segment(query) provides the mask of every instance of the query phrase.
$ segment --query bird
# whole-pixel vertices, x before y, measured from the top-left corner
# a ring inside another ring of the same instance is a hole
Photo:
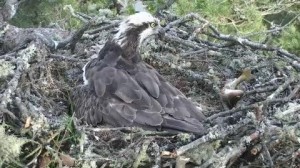
[[[79,120],[91,125],[96,126],[103,124],[107,124],[116,127],[140,127],[147,130],[161,131],[165,131],[177,133],[184,132],[202,135],[206,133],[207,129],[203,124],[206,119],[202,112],[201,106],[187,98],[184,94],[172,85],[153,67],[142,60],[140,48],[144,40],[152,36],[156,36],[164,33],[162,28],[158,19],[148,12],[140,12],[129,16],[123,20],[117,28],[117,32],[111,39],[107,40],[97,57],[87,62],[83,68],[83,84],[78,86],[73,89],[72,96],[73,107],[75,115]]]

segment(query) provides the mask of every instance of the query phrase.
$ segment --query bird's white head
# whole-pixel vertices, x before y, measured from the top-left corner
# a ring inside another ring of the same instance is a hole
[[[160,26],[159,20],[151,15],[150,13],[146,12],[141,12],[131,15],[121,22],[120,26],[119,26],[117,34],[114,36],[114,40],[122,47],[129,44],[130,43],[135,43],[139,45],[148,37],[155,34],[158,34],[161,27]]]

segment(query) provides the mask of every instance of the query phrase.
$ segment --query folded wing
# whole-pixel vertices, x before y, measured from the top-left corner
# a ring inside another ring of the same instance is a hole
[[[166,81],[155,69],[143,62],[139,62],[135,64],[123,60],[119,52],[106,52],[106,55],[102,55],[88,63],[85,70],[85,75],[89,84],[76,88],[85,92],[80,94],[78,91],[74,91],[75,109],[77,116],[84,118],[88,123],[94,125],[103,122],[116,126],[140,126],[146,128],[160,130],[165,130],[191,132],[199,134],[205,133],[206,131],[202,124],[205,118],[198,107],[189,100],[177,89]]]

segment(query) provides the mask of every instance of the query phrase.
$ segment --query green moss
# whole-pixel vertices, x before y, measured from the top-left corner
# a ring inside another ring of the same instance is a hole
[[[193,12],[199,13],[200,15],[208,20],[219,29],[219,31],[225,34],[235,34],[239,36],[244,36],[255,41],[262,42],[268,35],[267,33],[263,33],[270,27],[270,23],[275,23],[276,25],[283,26],[288,23],[296,17],[300,15],[300,6],[295,3],[286,4],[284,3],[278,4],[271,0],[254,1],[234,0],[195,0],[191,1],[183,0],[178,0],[171,8],[174,12],[180,15],[184,15]],[[294,25],[300,24],[299,21],[295,21],[283,34],[282,36],[278,38],[278,44],[291,51],[299,55],[300,43],[300,28]]]
[[[5,133],[5,129],[3,125],[0,125],[0,167],[4,166],[8,166],[7,164],[11,165],[15,165],[12,167],[21,166],[19,159],[19,157],[21,154],[22,146],[30,140],[28,140],[23,138],[19,138],[13,135],[8,135]]]
[[[193,12],[199,13],[200,15],[208,20],[219,29],[219,31],[225,34],[235,34],[239,36],[244,36],[252,40],[261,42],[269,35],[265,33],[258,33],[269,29],[271,24],[275,24],[279,26],[283,26],[289,23],[290,21],[299,16],[300,6],[295,3],[286,3],[284,2],[279,4],[272,0],[251,1],[239,0],[178,0],[168,9],[180,15],[184,15]],[[89,14],[98,14],[98,9],[107,8],[112,4],[112,1],[104,0],[88,0],[84,1],[70,0],[29,0],[25,3],[21,3],[20,7],[16,16],[11,21],[13,24],[19,27],[32,27],[39,26],[46,27],[52,23],[58,25],[62,28],[67,29],[76,29],[82,25],[81,21],[71,15],[69,11],[62,10],[65,5],[70,5],[75,9],[73,10]],[[278,37],[276,43],[293,52],[299,54],[299,43],[300,39],[299,20],[295,20],[283,33],[282,36]],[[149,11],[153,13],[159,8],[166,3],[166,1],[160,0],[156,0],[152,1],[143,1]],[[135,13],[134,6],[135,1],[131,0],[128,0],[128,5],[124,12],[127,14]]]
[[[59,138],[57,140],[61,142],[68,142],[66,141],[73,143],[71,144],[75,143],[75,144],[79,143],[81,136],[83,136],[76,128],[74,122],[74,117],[73,116],[69,117],[66,117],[64,122],[63,122],[64,124],[62,128],[61,129],[65,131],[61,131],[67,134],[68,136],[57,137]]]
[[[281,37],[281,38],[278,39],[278,44],[280,44],[284,48],[293,52],[299,55],[300,53],[300,29],[298,28],[294,25],[290,25],[283,33]]]
[[[166,1],[164,0],[155,0],[153,1],[145,1],[145,3],[144,3],[146,6],[147,10],[151,12],[152,13],[154,13],[163,6],[165,5]]]
[[[210,1],[206,0],[195,0],[194,3],[189,3],[185,0],[179,0],[176,5],[175,4],[173,8],[177,14],[183,15],[191,12],[195,12],[200,13],[200,15],[206,18],[224,33],[237,33],[241,34],[249,32],[252,32],[253,28],[255,30],[263,28],[262,21],[261,23],[262,18],[260,14],[256,9],[254,5],[248,5],[246,9],[242,6],[246,4],[234,2],[221,0],[214,0]]]
[[[134,14],[135,12],[135,10],[133,4],[129,4],[126,9],[125,12],[130,15],[130,14]]]
[[[96,14],[98,9],[102,8],[107,7],[110,1],[104,0],[95,0],[83,2],[84,1],[70,0],[29,0],[25,3],[21,3],[18,11],[15,17],[11,21],[12,24],[21,27],[34,27],[38,26],[45,27],[49,26],[51,24],[57,24],[61,27],[65,29],[75,29],[81,26],[82,22],[76,18],[74,18],[68,10],[63,9],[65,5],[71,5],[75,11],[87,13],[87,14],[92,13]]]

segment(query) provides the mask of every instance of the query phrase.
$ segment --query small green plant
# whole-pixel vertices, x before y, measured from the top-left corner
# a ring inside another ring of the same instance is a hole
[[[109,1],[105,0],[91,0],[87,1],[67,0],[29,0],[25,3],[21,3],[19,7],[16,15],[11,21],[12,24],[21,27],[35,27],[39,26],[43,27],[47,27],[50,25],[55,25],[60,27],[64,29],[74,29],[79,28],[82,24],[82,22],[76,18],[74,18],[68,10],[64,10],[64,5],[71,5],[75,11],[79,12],[83,12],[88,14],[91,13],[95,13],[96,15],[98,9],[103,8],[107,8]]]
[[[191,1],[183,0],[177,0],[175,4],[171,8],[176,14],[183,15],[193,12],[199,13],[200,15],[208,20],[219,29],[219,31],[225,34],[235,34],[255,41],[262,42],[270,35],[265,32],[270,27],[269,23],[274,23],[280,26],[284,26],[287,24],[292,24],[287,28],[283,29],[283,33],[280,37],[276,38],[277,44],[281,45],[284,48],[298,54],[300,53],[300,35],[299,20],[291,21],[300,16],[300,7],[296,3],[290,2],[290,3],[281,1],[273,0],[254,1],[238,0],[195,0]]]
[[[296,54],[300,55],[300,30],[299,26],[297,29],[296,25],[290,25],[282,34],[282,35],[278,40],[278,44],[280,44],[284,48],[291,51]]]

